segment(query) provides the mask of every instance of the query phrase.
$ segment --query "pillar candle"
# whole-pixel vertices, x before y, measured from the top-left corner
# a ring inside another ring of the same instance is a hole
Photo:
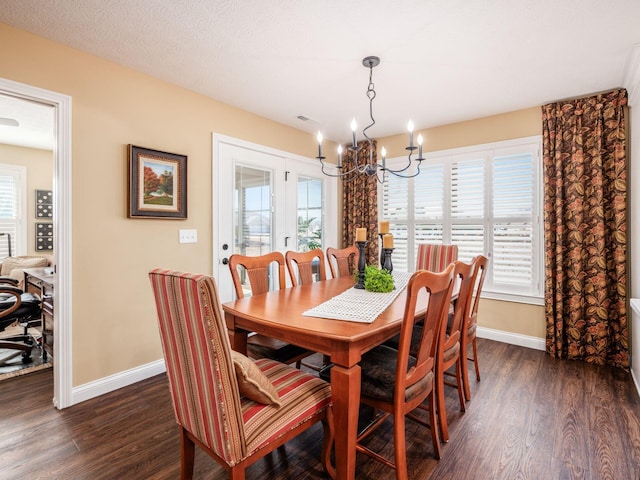
[[[385,234],[383,237],[383,248],[392,249],[394,248],[394,244],[393,235],[389,234]]]
[[[356,242],[362,242],[366,241],[367,229],[365,228],[357,228],[356,231]]]
[[[381,234],[385,234],[389,233],[389,221],[380,221],[379,226],[379,233]]]

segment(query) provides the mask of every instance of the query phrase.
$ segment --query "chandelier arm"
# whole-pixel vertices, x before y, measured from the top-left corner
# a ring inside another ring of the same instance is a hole
[[[366,166],[360,168],[356,165],[351,169],[346,171],[342,171],[338,173],[331,173],[325,170],[326,166],[327,167],[323,159],[319,157],[315,157],[318,158],[321,164],[321,170],[324,175],[332,177],[341,178],[346,177],[346,176],[355,172],[361,174],[365,172]],[[335,168],[341,168],[336,166]]]
[[[418,165],[416,171],[412,174],[402,174],[407,168],[406,166],[404,169],[398,170],[394,170],[386,169],[386,172],[387,171],[395,176],[402,178],[412,178],[417,177],[420,173],[420,161],[418,161]]]

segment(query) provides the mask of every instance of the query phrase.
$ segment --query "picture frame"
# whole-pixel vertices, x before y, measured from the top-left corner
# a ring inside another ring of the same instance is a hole
[[[128,149],[129,179],[129,201],[128,218],[134,218],[187,219],[187,156],[137,146],[129,144]]]

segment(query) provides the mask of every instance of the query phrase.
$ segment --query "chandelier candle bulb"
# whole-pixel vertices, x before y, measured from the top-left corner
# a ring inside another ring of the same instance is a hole
[[[414,146],[413,141],[413,135],[414,125],[412,121],[410,120],[407,127],[409,132],[409,137],[410,141],[409,142],[409,146],[410,148]]]
[[[389,232],[389,228],[390,222],[388,221],[380,221],[379,226],[379,233],[382,234],[388,234]]]
[[[366,228],[357,228],[356,231],[356,242],[366,242],[367,230]]]
[[[383,248],[388,249],[393,249],[394,247],[394,242],[393,235],[392,235],[388,233],[383,236]]]
[[[354,150],[357,146],[356,135],[357,124],[355,118],[353,118],[351,124],[350,124],[352,132],[353,144],[353,146]]]
[[[419,160],[423,159],[422,158],[422,150],[423,138],[421,134],[419,134],[417,140],[419,148],[418,157]]]
[[[322,157],[322,145],[323,137],[321,133],[319,131],[317,135],[318,147],[318,157]]]
[[[338,155],[338,168],[341,168],[342,166],[342,155],[343,149],[341,144],[339,144],[337,149]]]

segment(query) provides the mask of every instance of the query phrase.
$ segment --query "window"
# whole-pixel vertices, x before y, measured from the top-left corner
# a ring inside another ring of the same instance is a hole
[[[388,175],[387,180],[380,188],[381,216],[390,222],[395,239],[393,258],[394,268],[407,271],[414,271],[418,243],[450,243],[458,246],[460,260],[468,261],[478,254],[486,255],[490,262],[483,291],[486,297],[542,304],[542,236],[540,164],[540,136],[521,139],[437,152],[427,155],[416,178],[408,179]],[[386,161],[392,167],[407,160],[403,158]]]
[[[298,176],[298,192],[297,196],[298,206],[297,218],[298,223],[297,240],[297,251],[303,252],[315,249],[322,249],[322,225],[323,207],[322,202],[323,196],[321,179],[303,176]]]
[[[26,224],[22,219],[26,201],[25,195],[26,187],[26,168],[20,166],[0,165],[0,232],[9,234],[11,238],[12,250],[12,255],[24,255],[26,246]],[[0,259],[9,255],[8,248],[8,240],[6,235],[0,238]]]

